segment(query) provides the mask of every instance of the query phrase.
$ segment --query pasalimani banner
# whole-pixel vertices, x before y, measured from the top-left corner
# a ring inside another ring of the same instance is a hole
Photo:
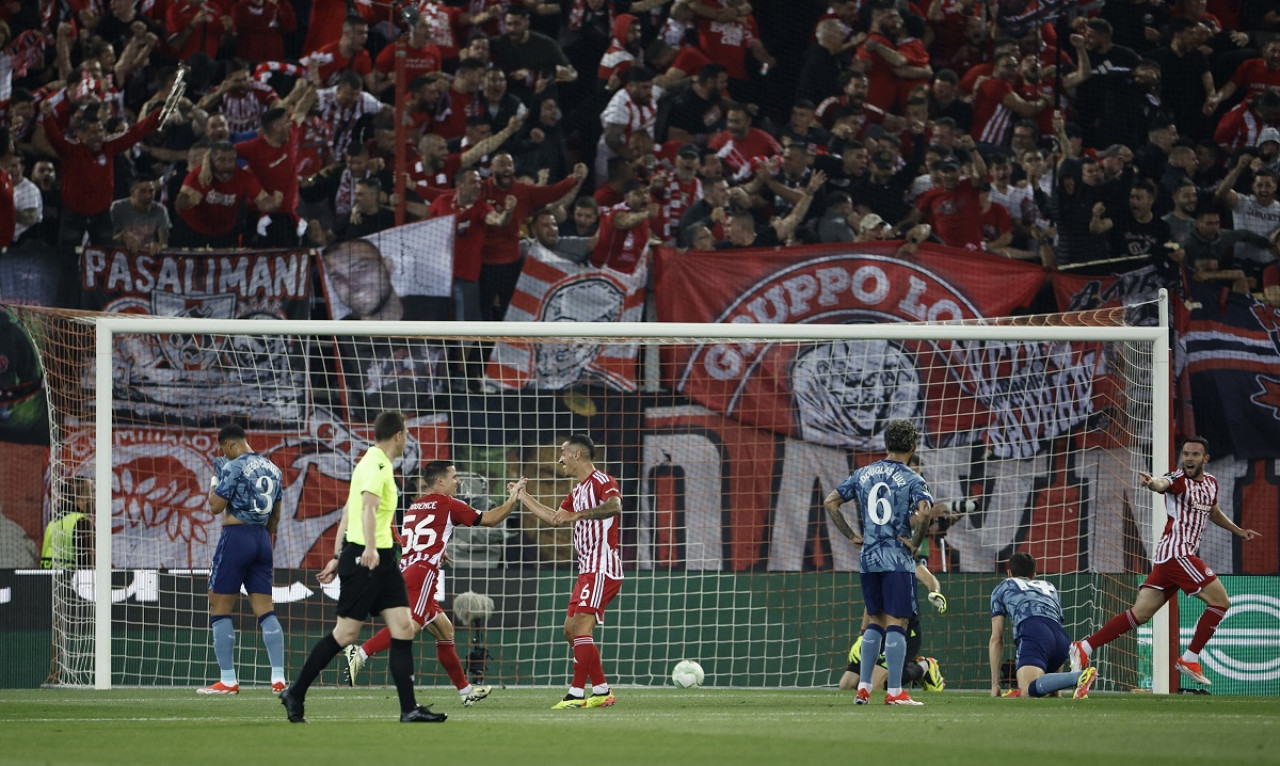
[[[939,447],[984,440],[999,457],[1030,457],[1047,438],[1074,430],[1089,414],[1093,375],[1088,359],[1042,343],[891,341],[881,339],[825,341],[799,345],[716,341],[665,349],[664,366],[672,388],[715,412],[795,438],[859,450],[882,450],[884,424],[897,417],[917,420]],[[911,258],[894,256],[895,242],[859,245],[828,245],[772,250],[701,252],[658,249],[655,293],[659,321],[680,322],[860,324],[878,322],[955,321],[1007,316],[1029,305],[1045,278],[1040,266],[943,247],[923,247]]]

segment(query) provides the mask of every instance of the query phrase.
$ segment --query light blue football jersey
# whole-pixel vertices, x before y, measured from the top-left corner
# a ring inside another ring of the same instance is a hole
[[[901,538],[911,538],[911,515],[921,499],[932,503],[933,498],[924,479],[900,461],[882,459],[854,471],[837,489],[842,499],[848,501],[856,498],[860,511],[861,525],[864,539],[860,559],[861,572],[915,572],[915,563],[908,546]]]
[[[1009,577],[1000,583],[993,591],[991,597],[991,616],[1002,615],[1013,624],[1015,641],[1019,638],[1021,623],[1032,617],[1043,617],[1061,625],[1063,615],[1058,593],[1054,585],[1046,581],[1015,577]]]
[[[282,498],[282,473],[271,461],[255,453],[246,453],[227,463],[221,472],[215,492],[228,502],[227,510],[240,521],[253,525],[266,525],[275,503]]]

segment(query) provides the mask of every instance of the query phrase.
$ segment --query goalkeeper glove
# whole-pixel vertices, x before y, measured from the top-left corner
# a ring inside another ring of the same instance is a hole
[[[940,614],[946,612],[947,608],[947,601],[945,597],[941,592],[935,591],[931,591],[928,595],[928,600],[937,610]]]

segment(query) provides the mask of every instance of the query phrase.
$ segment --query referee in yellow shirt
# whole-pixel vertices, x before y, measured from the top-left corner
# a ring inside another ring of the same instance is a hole
[[[354,643],[366,618],[379,612],[392,635],[388,664],[400,698],[400,722],[442,722],[448,716],[417,705],[414,694],[412,643],[415,634],[405,583],[399,568],[400,549],[392,530],[398,495],[392,464],[403,452],[407,437],[405,418],[401,412],[385,411],[377,416],[374,427],[375,445],[366,452],[353,471],[345,512],[338,529],[336,553],[316,578],[323,584],[342,577],[335,629],[315,644],[295,683],[279,695],[290,722],[305,723],[304,702],[308,688],[344,646]]]

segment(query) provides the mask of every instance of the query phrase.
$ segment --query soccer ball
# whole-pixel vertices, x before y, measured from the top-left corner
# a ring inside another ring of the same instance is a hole
[[[677,688],[691,688],[701,686],[705,676],[703,668],[697,662],[689,660],[682,660],[674,666],[672,673],[672,681]]]

